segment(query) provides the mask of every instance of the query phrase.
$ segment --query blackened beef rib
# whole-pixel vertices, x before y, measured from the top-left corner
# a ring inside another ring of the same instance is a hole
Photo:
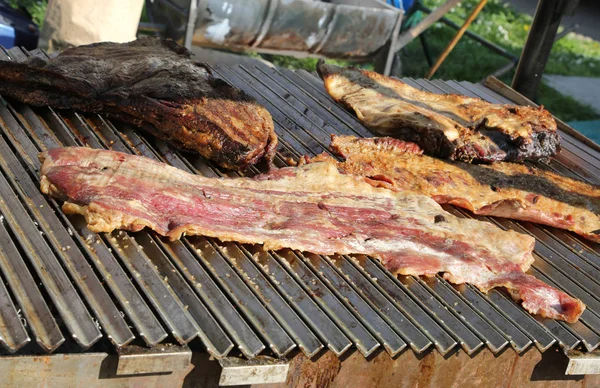
[[[116,118],[143,128],[176,146],[196,152],[226,168],[243,169],[263,159],[271,160],[277,143],[272,119],[267,110],[243,92],[214,77],[205,66],[190,59],[191,52],[172,41],[155,38],[144,38],[128,43],[99,43],[66,49],[53,59],[31,57],[23,62],[0,61],[0,94],[37,106],[49,106],[60,109],[74,109],[89,112],[106,113]]]
[[[429,196],[440,204],[450,204],[470,210],[475,214],[509,218],[539,223],[571,231],[600,244],[600,187],[576,180],[551,172],[520,164],[500,162],[489,165],[477,165],[454,161],[442,160],[423,155],[421,149],[415,144],[388,137],[372,138],[362,138],[332,135],[330,150],[345,159],[340,163],[328,154],[324,153],[313,158],[313,162],[330,160],[348,173],[367,177],[371,183],[395,190],[408,190]]]
[[[550,113],[542,108],[492,104],[476,98],[450,94],[442,95],[419,90],[399,80],[381,75],[371,71],[328,65],[321,61],[316,68],[325,84],[325,88],[332,98],[354,112],[362,123],[377,134],[417,143],[428,155],[469,162],[483,162],[537,160],[555,155],[560,146],[560,138],[556,129],[556,123]]]

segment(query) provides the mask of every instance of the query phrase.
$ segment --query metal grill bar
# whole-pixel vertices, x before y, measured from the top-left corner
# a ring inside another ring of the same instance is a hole
[[[192,311],[201,316],[201,320],[196,320],[196,324],[204,330],[199,330],[199,335],[204,341],[205,346],[210,353],[217,357],[222,357],[228,354],[233,345],[227,336],[210,315],[209,311],[204,311],[203,305],[193,300],[189,293],[185,289],[179,292],[186,296],[188,306],[192,304]],[[84,139],[93,139],[96,135],[104,137],[104,144],[110,144],[113,148],[122,152],[130,152],[130,149],[123,144],[123,140],[112,130],[106,122],[99,120],[99,125],[94,127],[99,132],[95,133],[90,131],[89,126],[82,127],[85,135]],[[250,356],[254,356],[264,348],[264,345],[260,344],[257,338],[254,346],[254,350],[249,351],[247,346],[242,342],[240,349],[246,354]],[[155,244],[165,250],[169,250],[164,242],[160,239],[156,238],[148,239],[150,249]],[[168,261],[159,254],[155,254],[153,260],[160,260],[163,264]],[[250,342],[256,338],[247,333]],[[148,237],[143,233],[138,233],[143,239]],[[207,281],[202,283],[209,287],[212,285]],[[174,242],[173,245],[182,245],[182,242]],[[178,283],[182,289],[185,287],[183,283]],[[139,148],[142,148],[143,143],[139,142]],[[249,329],[242,329],[242,332],[248,332]]]
[[[394,283],[400,288],[410,290],[426,308],[433,312],[433,316],[443,323],[448,330],[458,339],[461,346],[468,354],[472,354],[485,344],[479,338],[453,315],[446,307],[431,294],[413,277],[407,277],[404,279],[405,285],[400,282],[395,278],[392,278],[379,267],[377,263],[371,260],[367,260],[364,267],[377,277],[379,283],[391,297],[395,297],[397,291],[389,288],[387,284],[390,281]]]
[[[258,270],[237,244],[229,243],[224,243],[218,247],[222,255],[235,270],[238,274],[245,282],[250,284],[250,289],[259,296],[260,299],[266,302],[266,307],[284,326],[286,330],[307,356],[311,357],[323,348],[323,344],[317,338],[297,315],[284,298],[277,291],[264,275]]]
[[[484,97],[484,96],[476,94],[471,91],[467,90],[453,90],[447,86],[443,89],[438,89],[438,92],[455,93],[460,93],[468,95],[475,97]],[[495,223],[500,226],[513,226],[515,223],[505,220],[497,219],[499,220],[494,220],[488,217],[476,217],[476,218],[487,221]],[[585,332],[588,336],[588,340],[586,341],[588,349],[592,347],[596,346],[593,335],[586,331]],[[422,85],[423,85],[423,81],[420,83],[414,83],[413,86],[418,87],[425,89]],[[497,103],[501,103],[505,101],[491,99],[488,93],[488,98],[493,102]],[[461,210],[460,213],[465,216],[467,213]],[[538,226],[533,227],[538,229],[544,227]],[[516,226],[515,229],[522,231],[524,231]],[[540,247],[539,241],[537,242],[536,247]],[[578,271],[573,268],[572,270],[576,273]],[[567,282],[571,280],[566,279]],[[579,294],[573,294],[577,296]]]
[[[139,334],[148,345],[154,345],[165,339],[167,335],[156,318],[124,272],[118,264],[111,253],[112,249],[107,246],[98,235],[89,231],[85,226],[85,221],[77,217],[66,217],[54,203],[55,214],[60,214],[64,223],[68,226],[69,233],[74,235],[90,257],[92,262],[119,301],[121,301],[120,305],[127,313],[138,330]],[[70,136],[66,145],[77,145],[75,138]],[[59,120],[57,114],[52,115]],[[72,233],[75,229],[79,234]],[[42,138],[48,136],[42,134]]]
[[[578,296],[589,305],[580,322],[571,325],[546,319],[533,318],[504,293],[494,290],[484,295],[472,286],[452,286],[439,276],[429,279],[393,276],[374,259],[363,257],[327,257],[290,251],[264,252],[259,248],[198,237],[169,242],[147,232],[97,235],[88,231],[81,217],[65,216],[54,200],[42,196],[37,188],[39,172],[38,151],[61,145],[89,145],[95,148],[109,148],[165,161],[181,169],[213,177],[240,175],[220,170],[205,160],[176,152],[154,138],[145,138],[123,123],[116,126],[99,116],[2,103],[0,107],[0,196],[0,210],[6,222],[0,224],[0,269],[9,289],[0,288],[0,318],[10,322],[10,333],[0,325],[0,345],[14,351],[27,343],[29,330],[44,349],[54,351],[64,340],[53,315],[55,306],[70,334],[88,335],[79,345],[88,346],[101,336],[86,306],[98,317],[104,333],[118,347],[134,339],[129,322],[149,346],[164,341],[168,331],[182,344],[197,336],[209,353],[218,358],[228,355],[234,346],[251,359],[268,347],[274,355],[285,355],[297,346],[309,358],[326,346],[340,356],[353,344],[366,357],[382,346],[393,357],[409,346],[419,354],[434,345],[442,355],[459,345],[471,355],[485,344],[495,354],[509,345],[520,353],[533,344],[542,352],[556,343],[567,350],[582,344],[589,350],[600,346],[600,263],[600,248],[569,233],[543,226],[484,217],[476,218],[535,236],[538,242],[532,275]],[[257,66],[218,67],[214,73],[258,99],[272,114],[280,140],[276,165],[284,166],[286,158],[327,152],[330,133],[372,136],[353,116],[331,100],[319,79],[306,72]],[[565,134],[563,152],[550,164],[531,164],[591,182],[600,182],[599,152]],[[406,79],[408,84],[434,92],[467,94],[502,103],[511,102],[479,84]],[[47,303],[35,284],[38,278],[52,287],[53,278],[39,273],[45,259],[52,265],[48,268],[70,287],[66,303],[79,305],[85,313],[79,321],[64,319],[65,309],[46,284]],[[24,60],[27,55],[15,48],[8,53],[14,60]],[[28,325],[24,328],[15,314],[20,306]],[[448,207],[457,216],[474,217],[467,212]],[[28,55],[45,56],[40,50]],[[21,257],[28,257],[29,268]]]
[[[247,92],[252,94],[254,91],[255,95],[253,95],[261,101],[259,102],[266,103],[274,97],[266,92],[263,87],[260,91],[260,95],[257,87],[248,89],[247,85],[241,82],[241,79],[239,76],[237,79],[240,79],[239,83],[233,83],[238,87]],[[289,113],[285,113],[290,115],[290,117],[286,119],[285,117],[279,115],[279,119],[283,121],[294,121],[299,122],[296,116],[297,116],[300,110],[298,109],[294,109]],[[227,75],[227,79],[232,80],[237,78],[233,73],[233,70],[224,70],[221,68],[218,70]],[[290,106],[286,104],[279,104],[277,108],[286,112],[290,112],[284,108]],[[325,151],[327,142],[325,144],[321,138],[321,149]],[[291,97],[292,93],[285,93],[283,96],[287,98]],[[309,137],[304,137],[304,141],[305,143],[310,141]],[[528,345],[527,341],[521,345],[526,346]],[[308,108],[305,108],[301,111],[306,112]],[[252,81],[247,84],[251,85]]]
[[[268,343],[269,347],[277,354],[283,356],[293,349],[295,345],[292,340],[278,323],[268,312],[265,308],[254,295],[247,285],[242,281],[214,247],[208,239],[204,238],[190,238],[190,245],[197,251],[197,255],[205,266],[214,274],[216,274],[216,280],[233,298],[239,301],[238,306],[246,315],[248,319],[252,322],[259,332]]]
[[[352,344],[340,329],[318,306],[310,297],[306,291],[296,283],[289,273],[285,271],[280,263],[271,255],[266,252],[262,251],[260,247],[254,246],[247,247],[252,260],[270,277],[273,283],[286,298],[291,305],[296,307],[298,313],[311,327],[314,332],[326,343],[328,348],[338,356],[344,353]],[[402,350],[406,345],[403,341],[398,346],[398,351]]]
[[[262,304],[248,294],[251,289],[244,285],[239,277],[232,277],[230,272],[225,272],[225,285],[221,283],[229,292],[233,299],[241,302],[237,303],[243,311],[254,320],[254,324],[258,326],[259,330],[265,337],[273,351],[280,355],[286,354],[296,346],[291,339],[278,324],[266,311],[262,306],[267,306],[276,316],[283,318],[286,314],[280,310],[286,305],[276,306],[272,299],[267,303],[263,300]],[[315,354],[322,345],[313,343],[316,339],[290,309],[287,318],[291,319],[291,323],[284,321],[286,329],[291,332],[299,333],[307,337],[298,342],[308,354]],[[210,249],[212,254],[206,254],[201,258],[212,257],[219,268],[228,271],[228,266],[221,261],[223,257],[228,256],[232,257],[229,264],[243,258],[230,255],[214,256],[214,242]],[[136,144],[138,149],[142,150],[143,155],[152,157],[151,151],[145,147],[140,146],[144,143],[134,132],[126,131],[128,140]],[[176,163],[179,168],[189,170],[188,166],[172,154],[171,161]],[[211,261],[203,260],[207,266],[211,266]],[[218,279],[224,279],[221,275],[216,274]],[[200,250],[196,246],[196,251]]]
[[[55,228],[62,223],[53,211],[49,204],[39,191],[36,184],[24,175],[24,171],[18,176],[10,176],[19,182],[20,188],[15,189],[23,201],[29,202],[29,209],[33,214],[35,218],[34,224],[39,227],[41,233],[45,234],[52,244],[55,251],[62,251],[62,259],[73,278],[97,317],[108,337],[118,347],[124,346],[132,340],[134,336],[121,316],[118,310],[88,264],[81,251],[77,248],[77,244],[71,233],[63,228]],[[0,155],[0,164],[8,171],[7,175],[12,175],[12,171],[8,167],[9,162],[4,157]],[[12,160],[13,165],[19,162]],[[10,152],[5,155],[10,156]]]
[[[11,237],[8,232],[3,221],[0,225],[0,269],[4,275],[8,285],[12,291],[25,319],[33,333],[37,342],[44,351],[51,352],[60,346],[65,340],[54,318],[37,287],[21,255],[14,244]]]
[[[2,278],[0,278],[0,344],[12,353],[13,353],[31,341],[20,319],[16,308],[10,296]]]
[[[486,344],[491,351],[496,353],[503,349],[509,343],[505,337],[499,332],[498,328],[493,325],[476,312],[473,306],[469,303],[453,288],[449,285],[440,277],[436,276],[429,280],[432,292],[436,294],[445,302],[446,306],[452,309],[456,313],[458,317],[468,323],[472,330],[484,339]],[[423,280],[418,281],[425,285]]]
[[[136,240],[145,251],[161,276],[173,290],[175,294],[181,301],[184,305],[184,308],[189,312],[194,324],[198,326],[198,334],[202,342],[205,346],[208,352],[216,357],[223,357],[230,352],[234,345],[213,318],[204,304],[197,296],[189,285],[163,253],[160,248],[148,234],[140,234],[136,236]]]
[[[265,303],[261,304],[258,299],[251,297],[252,292],[242,281],[238,276],[230,272],[230,266],[226,264],[223,260],[224,255],[218,255],[215,249],[215,242],[211,245],[205,245],[205,250],[201,249],[196,246],[194,248],[206,266],[213,270],[212,272],[217,274],[217,280],[220,280],[222,287],[226,288],[234,300],[239,300],[239,306],[250,318],[269,343],[270,346],[275,353],[282,356],[286,354],[296,346],[292,340],[280,326],[278,322],[272,318],[263,306],[270,306],[272,303]],[[298,333],[300,329],[304,331],[303,335],[307,335],[306,328],[290,309],[291,314],[299,326],[295,328],[285,327],[290,331]],[[316,339],[311,333],[307,333],[312,337],[307,339],[304,348],[314,354],[318,349],[319,345],[309,345],[309,342]],[[135,133],[129,131],[128,138],[137,138]],[[146,156],[153,157],[149,149],[142,153]],[[179,167],[189,171],[189,169],[186,165],[179,163]],[[138,138],[135,142],[139,147],[143,142]],[[282,316],[282,311],[277,311],[276,315]],[[209,240],[201,239],[200,244]],[[213,271],[216,269],[226,272]],[[233,257],[232,261],[237,260]],[[206,251],[210,251],[209,255]],[[199,240],[194,240],[198,243]]]
[[[354,267],[346,257],[335,256],[331,259],[326,257],[324,259],[332,268],[336,268],[351,286],[383,317],[385,321],[405,336],[413,348],[418,352],[422,352],[433,343],[443,355],[449,352],[456,344],[453,338],[439,328],[435,322],[421,312],[419,308],[408,298],[397,299],[403,303],[399,310],[384,294],[376,285],[376,278],[369,279],[370,276]]]
[[[114,320],[115,323],[124,322],[119,312],[118,311],[114,311],[112,315],[112,316],[107,317],[109,330],[111,326],[110,322]],[[97,278],[94,276],[89,272],[88,273],[81,276],[82,279],[96,279],[97,282]],[[41,197],[41,195],[37,189],[37,187],[32,186],[29,191],[32,193]],[[50,141],[51,137],[46,134],[46,135],[40,137],[47,139],[46,140],[46,141]],[[113,339],[113,341],[115,337],[112,335],[110,331],[108,333],[109,339]],[[82,258],[84,257],[80,257],[80,262],[81,264],[85,263],[85,259]],[[164,338],[164,333],[159,337],[163,337],[161,338],[156,339],[153,341],[159,341],[163,338]],[[121,346],[127,343],[122,341],[122,345],[118,345],[118,343],[117,342],[117,346]],[[63,247],[67,250],[70,250],[66,248],[71,246],[67,245]],[[51,220],[52,219],[50,215],[46,215],[47,218],[48,216]],[[61,231],[65,233],[66,233],[66,230],[62,229]],[[128,332],[129,330],[126,325],[125,329],[126,327]],[[141,333],[144,334],[143,330]],[[99,293],[101,297],[101,295],[103,294]],[[104,324],[102,320],[101,322],[103,324]],[[43,205],[42,203],[42,207],[43,209]],[[55,223],[51,224],[55,225]],[[72,232],[68,234],[72,234]],[[84,247],[87,245],[83,245]],[[118,341],[118,337],[116,337],[117,339]],[[129,342],[130,338],[127,342]],[[45,208],[48,209],[48,207]],[[108,297],[107,294],[106,297]]]
[[[273,254],[301,286],[316,300],[320,307],[333,319],[348,338],[350,338],[360,352],[366,357],[375,351],[379,346],[377,340],[335,295],[330,288],[328,288],[318,275],[318,271],[310,269],[308,265],[302,260],[300,254],[288,250],[284,250]]]
[[[4,216],[16,240],[20,243],[46,289],[51,296],[74,340],[78,342],[82,347],[87,348],[103,336],[94,323],[87,309],[51,250],[44,239],[42,233],[29,217],[26,210],[18,200],[18,194],[12,191],[7,180],[0,175],[0,195],[4,200],[0,202],[0,211]]]
[[[358,316],[367,318],[362,321],[366,326],[378,339],[383,345],[390,355],[395,356],[406,347],[406,343],[396,332],[403,334],[403,330],[394,325],[395,331],[379,315],[375,314],[371,306],[361,298],[357,292],[344,280],[344,278],[329,265],[325,261],[322,257],[315,255],[309,254],[305,256],[307,262],[317,273],[321,274],[321,279],[329,285],[331,290],[342,300],[351,311],[355,311]],[[421,337],[420,344],[415,345],[419,350],[428,348],[431,343],[427,338]]]

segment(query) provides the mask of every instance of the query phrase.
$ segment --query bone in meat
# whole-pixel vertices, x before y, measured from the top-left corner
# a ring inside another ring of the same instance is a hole
[[[232,169],[243,169],[264,159],[271,162],[277,142],[272,119],[268,111],[249,96],[212,75],[205,65],[190,60],[191,52],[172,41],[155,38],[143,38],[129,43],[100,43],[70,48],[51,59],[30,56],[25,62],[0,61],[0,94],[37,106],[49,106],[60,109],[74,109],[89,112],[105,113],[118,119],[138,126],[178,147],[197,152],[224,167]]]
[[[137,232],[147,226],[163,236],[178,239],[184,234],[214,237],[222,240],[265,245],[265,249],[289,248],[321,254],[367,254],[379,259],[387,269],[396,274],[415,275],[433,275],[442,272],[449,281],[456,283],[471,283],[485,291],[494,287],[505,287],[530,312],[571,322],[576,321],[585,308],[583,303],[525,273],[533,261],[532,250],[535,242],[531,237],[511,231],[504,231],[488,223],[454,217],[427,196],[373,187],[362,178],[340,173],[332,162],[315,163],[296,168],[285,168],[253,178],[226,179],[208,178],[187,173],[176,168],[141,157],[110,151],[73,147],[53,149],[42,154],[41,185],[42,192],[64,200],[63,211],[84,215],[91,231],[108,232],[118,228]]]
[[[368,177],[380,185],[397,190],[409,190],[429,196],[441,204],[447,203],[467,209],[478,215],[488,215],[538,223],[572,231],[592,241],[600,242],[600,188],[593,185],[535,168],[519,164],[500,162],[489,165],[476,165],[455,161],[442,160],[424,155],[416,144],[404,142],[393,138],[362,138],[332,135],[331,151],[345,159],[338,166],[351,174]],[[313,161],[335,160],[326,154],[314,157]]]
[[[317,67],[326,89],[333,99],[355,113],[361,122],[378,135],[389,136],[417,143],[427,154],[443,158],[471,162],[518,161],[546,158],[555,155],[560,146],[560,139],[556,129],[556,124],[549,112],[541,108],[494,104],[475,98],[449,94],[436,94],[419,90],[399,80],[366,70],[338,67],[320,62]]]

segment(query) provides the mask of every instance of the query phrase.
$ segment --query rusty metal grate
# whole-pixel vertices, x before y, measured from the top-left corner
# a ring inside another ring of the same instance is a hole
[[[296,348],[310,357],[326,348],[340,356],[354,347],[366,357],[383,348],[393,357],[408,348],[417,353],[434,350],[444,354],[459,348],[471,355],[485,346],[495,354],[509,346],[519,353],[534,345],[542,352],[555,345],[567,350],[579,347],[589,352],[600,346],[600,247],[566,232],[537,225],[478,216],[502,227],[532,234],[537,240],[533,275],[582,299],[588,307],[578,324],[570,324],[530,316],[502,292],[493,291],[485,295],[472,286],[452,286],[440,277],[426,280],[414,277],[395,278],[369,257],[327,257],[286,250],[265,253],[260,248],[193,236],[172,243],[147,232],[98,234],[88,232],[81,217],[65,216],[55,201],[41,194],[38,188],[39,170],[38,152],[61,145],[85,145],[144,155],[205,176],[237,176],[231,172],[217,169],[204,159],[173,151],[160,141],[134,131],[130,126],[90,114],[31,107],[17,102],[0,100],[0,342],[4,353],[24,354],[122,348],[129,344],[190,343],[201,346],[217,359],[238,352],[251,359],[264,352],[283,358]],[[283,166],[287,158],[326,152],[330,133],[370,136],[369,131],[327,96],[319,79],[306,72],[272,68],[259,64],[252,68],[219,66],[215,74],[258,99],[272,114],[280,141],[276,164]],[[553,162],[536,165],[594,183],[600,184],[600,152],[563,133],[563,151]],[[479,84],[405,79],[411,85],[434,92],[459,93],[498,102],[511,102]],[[21,60],[29,55],[46,55],[39,50],[29,52],[13,49],[0,52],[0,59]],[[452,213],[472,218],[467,212],[447,206]]]

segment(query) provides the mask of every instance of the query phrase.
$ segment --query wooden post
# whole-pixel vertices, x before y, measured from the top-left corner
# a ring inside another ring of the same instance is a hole
[[[405,46],[417,37],[424,31],[444,16],[450,9],[458,4],[462,0],[448,0],[448,1],[431,12],[431,13],[415,26],[401,34],[393,48],[394,53]]]
[[[425,78],[430,79],[441,65],[464,34],[468,28],[481,11],[487,2],[487,0],[481,0],[475,8],[455,35],[448,45],[444,50],[434,65],[433,65],[425,76]]]

